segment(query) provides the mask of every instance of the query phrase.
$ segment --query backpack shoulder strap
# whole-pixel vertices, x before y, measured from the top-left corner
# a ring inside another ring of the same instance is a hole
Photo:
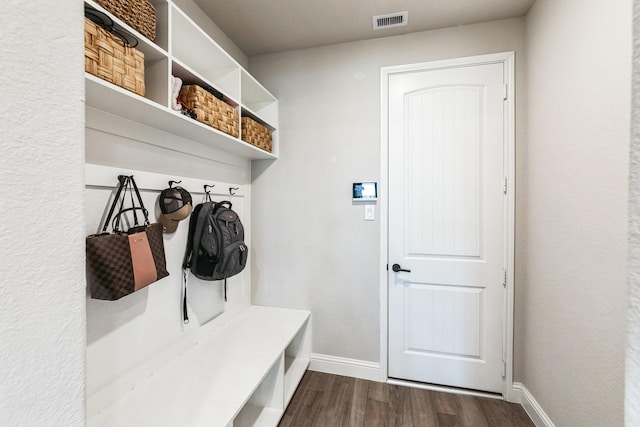
[[[203,219],[208,213],[211,210],[212,202],[206,202],[196,205],[196,206],[191,214],[189,225],[188,238],[185,250],[182,267],[182,278],[183,288],[182,303],[183,321],[185,324],[189,323],[187,304],[187,284],[190,266],[194,248],[200,241],[196,242],[195,237],[196,235],[200,236],[204,223]]]
[[[185,254],[183,259],[182,268],[187,270],[193,249],[193,242],[195,229],[197,220],[200,212],[202,208],[203,204],[197,204],[194,209],[190,216],[189,225],[188,238],[185,250]]]
[[[194,231],[191,235],[191,242],[192,250],[198,247],[200,243],[200,236],[202,236],[203,230],[207,222],[206,219],[212,212],[214,206],[214,202],[206,202],[201,204],[201,208],[196,215],[192,214],[197,218],[194,227]]]
[[[187,284],[189,271],[188,271],[192,253],[193,251],[193,242],[194,232],[198,215],[202,207],[202,204],[197,204],[191,214],[189,222],[188,238],[182,265],[182,311],[184,324],[188,324],[189,322],[187,306]]]

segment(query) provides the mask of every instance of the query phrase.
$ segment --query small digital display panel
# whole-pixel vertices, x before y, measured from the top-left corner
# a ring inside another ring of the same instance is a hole
[[[361,201],[368,200],[377,200],[377,182],[360,182],[358,183],[353,183],[353,200]]]

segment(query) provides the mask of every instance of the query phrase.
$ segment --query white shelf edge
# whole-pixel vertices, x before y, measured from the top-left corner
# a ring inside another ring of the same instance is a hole
[[[182,115],[177,112],[155,102],[112,84],[85,72],[85,101],[88,106],[182,137],[252,160],[267,159],[276,159],[277,156],[208,126]],[[180,152],[180,147],[176,143],[176,150]]]

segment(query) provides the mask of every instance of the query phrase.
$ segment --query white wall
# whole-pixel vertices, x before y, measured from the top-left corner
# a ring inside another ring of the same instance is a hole
[[[279,118],[280,158],[275,162],[262,161],[253,165],[252,206],[253,228],[253,302],[259,304],[311,309],[314,317],[313,353],[372,362],[380,362],[380,296],[379,268],[386,260],[380,260],[380,222],[364,221],[364,208],[351,203],[351,183],[363,180],[380,181],[380,67],[394,65],[514,50],[517,54],[517,77],[519,88],[524,80],[524,22],[520,18],[487,23],[255,57],[250,59],[250,70],[279,100]],[[518,142],[524,142],[523,127],[518,126]],[[376,206],[376,218],[381,214]],[[518,113],[522,104],[518,100]]]
[[[627,187],[630,103],[631,1],[536,0],[527,17],[528,131],[526,193],[526,237],[521,243],[526,254],[526,270],[521,309],[515,330],[522,340],[516,351],[516,376],[527,388],[557,426],[615,426],[623,424],[627,225]]]
[[[84,353],[85,333],[84,294],[84,229],[82,207],[84,135],[83,78],[82,9],[76,0],[48,1],[36,0],[27,2],[11,1],[4,5],[0,20],[0,74],[2,78],[3,101],[0,105],[0,180],[4,188],[3,207],[0,211],[0,372],[0,426],[84,426]]]
[[[640,425],[640,0],[634,0],[633,63],[632,122],[632,131],[630,168],[629,209],[629,285],[628,322],[628,346],[626,362],[625,417],[625,424],[630,427]]]

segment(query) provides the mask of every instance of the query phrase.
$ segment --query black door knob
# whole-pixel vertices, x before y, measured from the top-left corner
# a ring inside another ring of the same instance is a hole
[[[396,263],[392,265],[392,270],[395,272],[411,272],[411,270],[406,269],[402,269],[400,265]]]

